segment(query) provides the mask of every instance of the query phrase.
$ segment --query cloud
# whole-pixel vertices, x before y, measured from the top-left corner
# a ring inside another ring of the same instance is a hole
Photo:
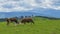
[[[25,11],[34,10],[36,8],[40,8],[47,9],[51,9],[60,10],[60,0],[0,0],[0,12],[6,12],[19,11]]]
[[[2,11],[2,12],[12,12],[12,11],[28,11],[28,10],[32,10],[33,8],[30,7],[28,6],[27,8],[27,5],[25,6],[24,4],[22,4],[23,6],[22,7],[20,2],[22,2],[22,1],[19,1],[17,2],[14,0],[14,1],[11,1],[11,0],[7,2],[2,2],[0,3],[0,11]],[[26,4],[26,3],[25,3]],[[28,7],[29,7],[29,8]]]
[[[60,10],[60,8],[57,8],[60,7],[60,0],[44,0],[46,1],[43,0],[41,4],[39,5],[44,8],[48,8],[58,10]],[[59,6],[57,6],[57,5],[58,5]]]

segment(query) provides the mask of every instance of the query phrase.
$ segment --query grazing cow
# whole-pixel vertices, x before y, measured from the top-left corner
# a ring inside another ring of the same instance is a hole
[[[9,23],[14,22],[17,24],[19,24],[18,20],[15,18],[7,18],[6,21],[7,21],[7,25],[9,25]]]
[[[21,21],[21,23],[27,24],[25,23],[30,23],[30,22],[34,24],[34,22],[32,18],[23,18]]]

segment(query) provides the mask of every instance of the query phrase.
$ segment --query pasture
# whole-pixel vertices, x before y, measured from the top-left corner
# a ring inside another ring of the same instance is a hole
[[[28,23],[26,24],[20,24],[16,26],[15,27],[14,23],[12,23],[8,26],[7,27],[6,22],[0,22],[0,34],[60,34],[60,20],[50,20],[46,18],[35,17],[34,19],[33,17],[35,24]]]

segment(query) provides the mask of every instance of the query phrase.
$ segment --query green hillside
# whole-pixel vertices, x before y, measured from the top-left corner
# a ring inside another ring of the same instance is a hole
[[[0,34],[60,34],[60,20],[54,20],[50,19],[52,20],[46,18],[37,17],[33,18],[33,19],[35,23],[35,24],[28,23],[26,24],[20,24],[16,26],[15,27],[14,23],[10,23],[9,27],[8,25],[7,27],[6,22],[1,22],[0,25]]]

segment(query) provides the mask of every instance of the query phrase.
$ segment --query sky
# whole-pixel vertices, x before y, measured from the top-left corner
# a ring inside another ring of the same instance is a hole
[[[29,11],[27,12],[33,11],[37,13],[49,14],[50,15],[55,16],[56,15],[57,17],[57,14],[59,18],[60,16],[59,15],[60,11],[59,13],[60,9],[60,0],[0,0],[0,12],[13,12],[17,11],[18,12],[24,12]],[[36,10],[38,11],[35,11]]]
[[[60,0],[0,0],[0,12],[6,12],[19,11],[26,11],[33,10],[39,8],[44,8],[42,10],[52,9],[56,10],[60,10]]]

